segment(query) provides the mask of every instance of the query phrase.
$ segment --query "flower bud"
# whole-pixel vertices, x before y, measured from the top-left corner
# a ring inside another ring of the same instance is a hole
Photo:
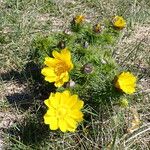
[[[66,87],[71,87],[71,88],[75,86],[75,82],[72,80],[70,80],[70,81],[66,83]]]
[[[61,41],[58,43],[58,47],[61,49],[63,49],[67,46],[66,45],[65,41]]]
[[[119,105],[123,108],[124,108],[128,107],[129,103],[127,99],[125,98],[124,98],[120,100]]]
[[[100,33],[102,30],[102,28],[100,24],[97,24],[93,26],[93,31],[96,33]]]
[[[89,74],[93,72],[93,68],[92,64],[88,63],[84,65],[83,68],[83,72],[87,74]]]
[[[72,33],[70,29],[66,29],[62,32],[67,35],[71,35]]]
[[[89,44],[86,40],[83,45],[84,48],[88,48]]]

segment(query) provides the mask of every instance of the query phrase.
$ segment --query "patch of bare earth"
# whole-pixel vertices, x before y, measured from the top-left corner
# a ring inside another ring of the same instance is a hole
[[[146,60],[148,59],[150,51],[149,46],[150,48],[150,28],[148,24],[146,25],[138,25],[140,24],[136,25],[135,26],[134,30],[130,32],[130,35],[126,35],[126,33],[124,34],[118,43],[117,48],[116,54],[119,59],[124,61],[126,59],[125,63],[133,64],[137,64],[141,66],[139,67],[145,67],[149,68],[150,67]],[[129,56],[132,56],[132,58],[129,58]]]
[[[15,95],[19,93],[21,94],[22,92],[23,94],[26,89],[26,85],[20,83],[16,81],[4,81],[2,87],[0,91],[0,103],[4,105],[2,107],[1,105],[0,114],[0,150],[3,149],[4,145],[5,145],[3,137],[3,130],[7,129],[13,126],[14,123],[22,120],[24,116],[24,114],[20,114],[19,110],[18,112],[17,110],[17,106],[15,107],[15,101],[19,100],[17,99],[19,98]],[[12,109],[11,104],[11,103],[14,104],[14,106]],[[10,100],[11,101],[9,105],[9,101]],[[24,95],[22,95],[22,98],[23,98]],[[9,100],[8,101],[7,98],[8,97]],[[21,99],[21,98],[19,99],[20,101]]]
[[[150,65],[148,61],[150,57],[150,26],[148,25],[138,25],[140,24],[136,25],[134,30],[133,31],[132,30],[130,35],[126,36],[126,33],[124,33],[117,46],[116,57],[117,60],[120,61],[119,63],[124,66],[128,66],[125,68],[129,69],[129,67],[132,71],[132,67],[135,67],[137,71],[133,72],[137,75],[142,74],[142,77],[139,78],[138,85],[138,93],[142,95],[139,99],[139,100],[135,98],[134,100],[139,102],[137,103],[135,102],[134,106],[136,109],[139,116],[140,122],[139,126],[136,127],[134,132],[130,134],[126,140],[126,143],[129,149],[133,146],[139,145],[137,146],[141,148],[142,149],[149,150],[150,136],[149,138],[150,132],[150,103]],[[129,122],[128,118],[126,118],[128,123]]]

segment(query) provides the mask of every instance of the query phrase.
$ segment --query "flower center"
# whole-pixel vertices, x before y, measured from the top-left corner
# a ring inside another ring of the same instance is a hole
[[[66,109],[61,107],[61,108],[58,109],[57,116],[60,118],[64,118],[66,116],[67,112],[67,110]]]
[[[63,73],[67,71],[67,67],[65,63],[58,63],[56,67],[55,68],[55,72],[57,75],[61,75]]]

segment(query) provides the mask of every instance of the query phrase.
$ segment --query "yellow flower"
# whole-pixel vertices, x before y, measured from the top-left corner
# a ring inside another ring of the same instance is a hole
[[[78,24],[82,23],[85,19],[85,16],[81,15],[77,15],[74,19],[75,23]]]
[[[122,90],[124,92],[128,94],[131,94],[135,92],[136,81],[137,79],[132,73],[128,72],[123,72],[117,77],[117,81],[115,83],[115,87]]]
[[[122,18],[124,17],[119,16],[115,16],[112,21],[113,25],[118,28],[121,29],[123,29],[126,25],[126,21]]]
[[[78,95],[71,95],[71,93],[67,90],[62,93],[59,92],[53,93],[52,92],[49,98],[50,99],[45,100],[44,102],[48,109],[45,115],[44,116],[44,123],[49,125],[49,128],[52,130],[57,130],[58,128],[63,132],[68,132],[66,131],[74,132],[76,129],[78,125],[78,123],[82,121],[83,119],[83,114],[81,111],[82,107],[83,109],[84,102],[78,98]]]
[[[45,58],[45,62],[43,63],[48,67],[43,68],[41,72],[45,77],[45,80],[49,82],[55,82],[54,86],[55,85],[56,87],[60,87],[65,83],[63,82],[67,82],[69,79],[69,73],[68,73],[73,67],[73,65],[71,59],[71,55],[70,51],[66,48],[64,49],[62,49],[60,53],[56,51],[53,51],[52,54],[54,58],[48,57]]]

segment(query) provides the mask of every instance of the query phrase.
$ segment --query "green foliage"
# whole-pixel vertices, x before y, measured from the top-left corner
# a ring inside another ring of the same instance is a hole
[[[98,103],[104,102],[108,103],[112,100],[114,101],[118,100],[121,95],[114,87],[113,82],[115,75],[119,72],[118,67],[112,55],[113,51],[109,48],[114,45],[116,41],[119,36],[120,31],[115,30],[107,20],[105,28],[99,33],[94,32],[92,25],[86,24],[82,25],[78,24],[71,24],[71,31],[69,31],[69,34],[65,32],[61,33],[57,33],[50,35],[46,37],[38,36],[33,42],[32,48],[33,48],[35,53],[34,58],[38,58],[38,62],[42,69],[44,58],[48,56],[52,57],[52,51],[55,50],[59,51],[66,47],[71,51],[73,64],[74,64],[74,69],[70,73],[70,80],[76,83],[74,87],[70,87],[65,85],[56,91],[62,91],[66,88],[77,94],[83,99],[87,101],[92,101]],[[90,69],[90,72],[86,71]]]

